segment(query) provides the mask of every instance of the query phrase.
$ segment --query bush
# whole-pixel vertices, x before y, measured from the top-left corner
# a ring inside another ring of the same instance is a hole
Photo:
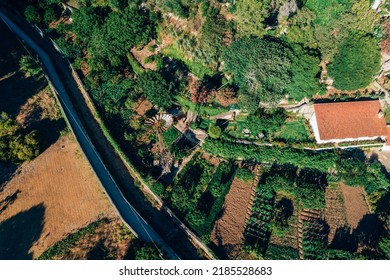
[[[208,133],[211,138],[216,139],[220,138],[222,134],[222,131],[220,127],[215,125],[209,125],[208,129]]]
[[[27,55],[23,55],[20,59],[19,64],[20,67],[27,77],[31,77],[29,76],[35,77],[41,74],[42,72],[42,70],[39,65],[37,61],[35,61],[32,57]]]
[[[33,24],[37,24],[42,20],[40,15],[34,6],[30,5],[28,6],[27,6],[24,12],[24,15],[27,21]]]
[[[339,48],[339,52],[332,63],[328,68],[329,74],[334,80],[333,86],[341,90],[355,90],[367,87],[372,82],[374,74],[376,74],[380,69],[380,57],[381,57],[378,45],[375,39],[368,37],[357,38],[351,35]]]

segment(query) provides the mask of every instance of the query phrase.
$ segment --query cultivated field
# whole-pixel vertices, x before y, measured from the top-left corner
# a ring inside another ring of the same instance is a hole
[[[235,178],[232,183],[230,190],[225,199],[225,202],[223,206],[223,213],[222,218],[218,219],[211,234],[211,242],[217,246],[219,250],[234,260],[239,255],[243,239],[243,234],[246,216],[250,205],[251,197],[251,193],[253,186],[253,181],[245,182],[239,179]]]
[[[346,214],[346,218],[349,226],[353,229],[355,229],[358,227],[359,223],[363,218],[369,211],[369,210],[365,201],[365,196],[364,191],[362,187],[355,187],[347,186],[343,184],[340,184],[342,193],[344,198],[344,202]]]
[[[0,259],[29,259],[36,258],[52,244],[62,239],[69,233],[101,217],[116,217],[115,213],[87,162],[80,150],[77,143],[68,135],[60,139],[37,158],[31,162],[20,166],[12,179],[5,185],[0,193],[1,214],[0,219]]]

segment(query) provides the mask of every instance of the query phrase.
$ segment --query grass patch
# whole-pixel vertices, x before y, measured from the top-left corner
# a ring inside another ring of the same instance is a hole
[[[300,142],[306,142],[310,140],[306,128],[304,120],[294,120],[296,121],[289,122],[282,126],[278,135],[278,138],[282,139],[289,143]]]
[[[38,257],[38,260],[51,260],[58,256],[66,255],[74,245],[86,235],[94,233],[97,228],[101,225],[108,222],[108,219],[105,218],[94,222],[90,224],[74,233],[70,234],[62,240],[56,243],[44,252]]]
[[[189,100],[189,99],[182,96],[176,96],[176,99],[178,103],[189,110],[196,112],[203,116],[209,116],[209,117],[220,114],[225,113],[229,111],[229,109],[224,108],[211,105],[209,106],[202,106],[195,104]]]
[[[127,56],[129,62],[135,74],[140,75],[145,72],[145,70],[142,66],[134,57],[130,52]]]
[[[177,60],[181,61],[187,66],[190,71],[191,72],[200,79],[202,79],[207,75],[211,76],[215,73],[209,68],[198,62],[190,60],[185,58],[185,54],[178,48],[173,44],[171,44],[163,49],[162,52],[164,55]]]
[[[171,145],[180,135],[180,132],[173,126],[172,125],[169,129],[164,132],[163,133],[162,135],[167,145]]]
[[[291,247],[286,246],[282,246],[270,243],[268,247],[265,256],[266,259],[273,260],[295,260],[299,259],[299,252],[298,250]]]

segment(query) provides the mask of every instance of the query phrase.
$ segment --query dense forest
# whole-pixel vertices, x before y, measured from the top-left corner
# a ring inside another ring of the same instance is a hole
[[[300,203],[300,207],[321,210],[325,207],[324,191],[329,182],[343,181],[352,186],[363,186],[383,222],[388,218],[389,190],[390,182],[379,161],[372,162],[341,151],[311,152],[302,147],[317,147],[307,119],[279,108],[281,104],[296,104],[304,100],[321,99],[332,100],[345,96],[347,100],[360,97],[377,98],[381,93],[372,89],[372,84],[381,72],[381,58],[390,53],[389,1],[383,2],[378,11],[372,9],[368,0],[193,0],[90,0],[68,1],[66,6],[59,0],[29,0],[23,11],[27,21],[37,25],[52,38],[70,60],[82,79],[102,118],[121,149],[158,195],[207,243],[214,225],[233,180],[242,171],[237,171],[236,161],[276,164],[294,169],[294,176],[280,171],[279,177],[268,170],[257,187],[259,193],[254,205],[259,213],[264,210],[269,218],[260,222],[268,225],[257,254],[265,256],[272,228],[284,232],[283,211],[270,209],[281,201],[277,194],[288,194]],[[359,256],[363,258],[389,257],[389,233],[380,236],[373,253]],[[17,136],[6,144],[14,151],[5,153],[7,158],[23,157],[17,148],[12,148],[18,140]],[[203,152],[225,159],[217,168],[198,153]],[[10,130],[17,130],[6,116],[1,116],[0,124]],[[173,117],[174,126],[164,127],[171,120],[163,118],[166,113]],[[337,252],[327,253],[320,258],[338,258]],[[32,134],[23,141],[30,146],[34,143]],[[259,245],[256,241],[249,245],[249,252]],[[255,224],[259,222],[252,216],[249,222]],[[315,251],[310,244],[307,255]],[[326,247],[320,239],[318,248]],[[281,248],[269,246],[276,253]],[[389,78],[383,75],[384,87]],[[171,172],[165,171],[167,163]],[[164,123],[162,129],[160,115]]]

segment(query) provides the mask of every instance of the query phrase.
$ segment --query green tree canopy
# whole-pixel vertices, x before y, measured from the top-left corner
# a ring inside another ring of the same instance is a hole
[[[24,12],[25,18],[31,23],[36,24],[40,22],[42,18],[41,17],[37,10],[34,6],[30,5],[28,6],[27,6]]]
[[[275,40],[268,37],[263,39],[258,38],[244,37],[231,44],[222,55],[223,60],[225,61],[227,70],[234,74],[234,78],[241,90],[248,94],[259,96],[262,102],[275,103],[286,94],[287,85],[291,80],[290,72],[292,51],[284,44],[278,40]]]
[[[371,37],[363,37],[357,38],[354,36],[350,36],[339,48],[339,52],[332,63],[328,68],[330,77],[334,78],[334,87],[343,90],[355,90],[367,87],[373,79],[374,74],[378,72],[380,68],[380,53],[377,41]]]
[[[20,67],[27,77],[33,76],[38,76],[42,71],[40,67],[36,61],[30,56],[26,55],[24,55],[20,58],[19,65]]]
[[[166,108],[170,106],[173,102],[173,98],[172,94],[169,89],[169,87],[166,81],[161,74],[156,72],[151,71],[143,74],[138,77],[137,82],[138,87],[141,92],[145,94],[148,99],[155,105],[161,108]]]
[[[253,0],[241,0],[236,2],[236,13],[235,11],[237,25],[238,33],[244,36],[253,35],[262,36],[266,33],[264,26],[264,20],[269,16],[270,4],[271,1],[267,0],[263,1]]]

